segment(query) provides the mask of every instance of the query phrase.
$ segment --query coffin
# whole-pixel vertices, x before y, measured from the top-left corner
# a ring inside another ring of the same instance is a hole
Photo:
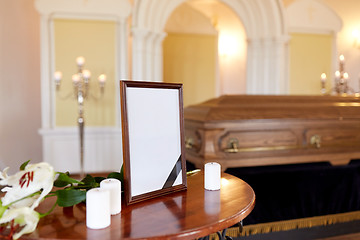
[[[232,167],[259,166],[297,163],[330,161],[334,165],[346,164],[352,159],[360,159],[360,97],[330,96],[286,96],[252,95],[229,95],[209,100],[203,103],[184,108],[186,147],[186,159],[200,169],[205,163],[215,161],[222,165],[222,170]]]

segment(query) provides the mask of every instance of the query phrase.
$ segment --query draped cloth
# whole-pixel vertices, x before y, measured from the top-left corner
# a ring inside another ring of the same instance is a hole
[[[256,202],[255,207],[248,217],[244,219],[244,225],[255,224],[296,219],[350,212],[360,210],[360,160],[352,160],[349,165],[339,166],[333,166],[327,162],[271,166],[255,167],[235,168],[227,169],[226,172],[242,179],[248,183],[253,189],[256,195]]]

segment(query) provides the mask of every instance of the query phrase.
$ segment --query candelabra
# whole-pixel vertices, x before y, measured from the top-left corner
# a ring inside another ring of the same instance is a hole
[[[85,61],[85,57],[80,56],[76,58],[77,69],[78,69],[77,73],[72,75],[72,79],[74,91],[74,93],[67,94],[66,98],[74,96],[77,101],[78,109],[78,117],[77,122],[79,130],[80,152],[80,178],[84,177],[84,128],[85,124],[84,115],[84,100],[90,96],[94,98],[99,98],[103,96],[104,88],[106,80],[106,74],[101,74],[98,78],[99,85],[100,89],[100,97],[96,97],[90,94],[90,87],[89,83],[91,75],[90,71],[86,69],[83,69]],[[62,77],[62,72],[56,71],[54,74],[56,89],[59,92],[60,88]]]
[[[321,73],[321,94],[323,95],[330,94],[337,95],[341,95],[345,96],[346,95],[355,94],[355,91],[349,85],[349,76],[344,67],[345,59],[343,55],[340,55],[339,60],[339,69],[335,73],[334,87],[328,93],[326,90],[326,82],[327,78],[325,73]]]

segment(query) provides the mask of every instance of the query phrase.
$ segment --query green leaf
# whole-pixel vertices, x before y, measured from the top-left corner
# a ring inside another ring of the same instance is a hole
[[[81,183],[81,182],[77,180],[70,177],[68,172],[66,173],[58,172],[58,177],[54,182],[54,186],[57,187],[64,187],[70,184],[79,183],[77,184]]]
[[[84,185],[88,185],[93,187],[97,187],[99,186],[96,181],[96,179],[92,176],[88,174],[82,181],[82,182]]]
[[[119,172],[114,172],[110,173],[107,177],[108,178],[113,178],[117,179],[121,181],[122,176],[121,175]]]
[[[119,172],[113,172],[108,175],[107,178],[113,178],[118,179],[121,183],[121,188],[123,192],[124,186],[124,180],[123,165],[122,166],[119,174]]]
[[[0,199],[0,219],[2,217],[7,208],[7,207],[2,205],[2,201]]]
[[[123,164],[120,171],[121,176],[122,180],[124,177],[124,166]]]
[[[93,176],[92,176],[88,174],[85,176],[86,177],[82,179],[81,182],[86,185],[90,185],[96,182]]]
[[[94,177],[94,178],[97,184],[98,182],[100,184],[101,181],[107,179],[104,177]]]
[[[89,190],[89,189],[98,187],[101,185],[97,182],[96,182],[95,178],[88,174],[85,178],[81,180],[81,184],[80,182],[77,186],[72,187],[75,189],[82,189]]]
[[[20,171],[24,170],[25,168],[31,160],[29,160],[25,162],[20,166]]]
[[[61,207],[66,207],[73,206],[81,202],[85,201],[86,197],[86,191],[77,189],[61,189],[63,190],[58,190],[55,192],[57,196],[57,204]]]
[[[123,167],[122,165],[120,172],[113,172],[108,175],[107,178],[114,178],[120,180],[122,183],[124,178],[122,177],[124,176],[123,171]]]

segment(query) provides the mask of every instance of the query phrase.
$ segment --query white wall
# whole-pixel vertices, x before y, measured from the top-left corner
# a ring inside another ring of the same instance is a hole
[[[40,49],[39,16],[35,9],[33,0],[0,0],[0,166],[1,170],[6,166],[11,166],[10,172],[15,172],[23,161],[30,159],[34,162],[42,161],[41,138],[37,131],[41,126],[40,91]]]

